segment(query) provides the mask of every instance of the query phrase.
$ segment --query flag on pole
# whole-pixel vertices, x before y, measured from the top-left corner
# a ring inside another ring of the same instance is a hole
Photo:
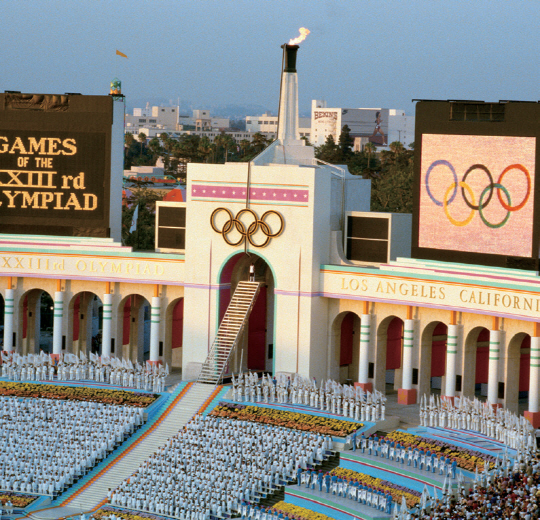
[[[139,206],[137,205],[132,217],[131,226],[129,232],[132,233],[137,230],[137,226],[138,214]]]
[[[123,53],[118,50],[116,50],[116,55],[123,57],[127,59],[128,58],[126,54]]]

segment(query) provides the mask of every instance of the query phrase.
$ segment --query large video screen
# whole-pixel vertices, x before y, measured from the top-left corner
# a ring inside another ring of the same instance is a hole
[[[114,119],[113,99],[109,96],[100,96],[4,93],[0,95],[0,233],[101,237],[109,236],[111,207],[110,198],[113,124],[118,131],[122,121]],[[118,141],[116,151],[122,145]]]
[[[104,184],[105,158],[104,153],[106,138],[105,133],[82,133],[67,131],[0,130],[0,216],[5,217],[28,217],[37,219],[36,226],[50,219],[70,219],[101,220],[104,216]]]
[[[423,134],[421,145],[420,186],[418,229],[418,247],[423,248],[520,257],[535,256],[533,248],[536,137]]]

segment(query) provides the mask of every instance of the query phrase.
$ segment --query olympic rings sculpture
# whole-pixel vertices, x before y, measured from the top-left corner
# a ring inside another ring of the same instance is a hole
[[[425,178],[426,191],[433,203],[443,208],[446,216],[453,225],[460,227],[468,225],[474,217],[474,210],[478,212],[483,223],[488,227],[494,229],[504,226],[512,213],[520,210],[526,205],[531,193],[531,177],[529,171],[522,164],[513,164],[505,168],[499,176],[497,182],[493,181],[492,174],[486,166],[481,164],[474,164],[468,168],[459,182],[453,165],[447,160],[435,160],[427,170]],[[502,183],[504,176],[510,171],[515,169],[521,171],[525,176],[527,184],[527,192],[519,204],[512,205],[511,197],[509,191]],[[435,198],[430,188],[429,179],[433,169],[438,166],[446,166],[453,175],[453,181],[446,190],[442,201]],[[487,175],[488,183],[482,192],[477,203],[472,189],[466,182],[468,175],[475,170],[481,170]],[[495,189],[500,204],[507,212],[506,216],[499,222],[495,223],[489,222],[484,213],[485,208],[491,203]],[[461,188],[461,195],[465,203],[472,210],[464,220],[457,220],[451,216],[448,207],[455,199],[459,188]]]
[[[276,211],[270,210],[265,212],[260,219],[254,211],[248,208],[240,209],[235,218],[229,209],[221,207],[214,210],[211,215],[210,222],[212,229],[216,232],[221,234],[228,245],[237,246],[241,244],[247,239],[252,246],[258,248],[264,247],[269,243],[270,239],[278,236],[284,231],[284,219],[282,215]],[[276,232],[272,232],[269,225],[265,220],[270,215],[276,215],[280,222],[280,227]],[[223,225],[222,229],[218,229],[215,223],[215,216],[222,211],[226,212],[229,218]],[[252,240],[252,236],[256,234],[259,228],[266,237],[262,243],[258,244]],[[241,235],[237,241],[233,241],[228,238],[228,234],[235,229]],[[252,221],[247,225],[240,220],[243,214],[251,215]]]

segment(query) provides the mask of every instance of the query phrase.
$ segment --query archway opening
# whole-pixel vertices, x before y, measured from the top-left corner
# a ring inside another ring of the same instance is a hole
[[[446,362],[447,334],[447,327],[444,323],[439,322],[434,329],[432,337],[431,352],[431,365],[430,382],[431,390],[441,390],[442,386],[442,378],[445,374]]]
[[[249,279],[250,267],[253,263],[255,274],[255,281],[260,283],[259,293],[252,310],[246,327],[237,347],[230,360],[227,373],[239,371],[241,362],[243,370],[250,370],[262,372],[273,372],[274,344],[274,295],[275,281],[270,267],[263,258],[255,254],[248,254],[240,253],[230,258],[222,268],[219,278],[220,283],[219,300],[219,322],[221,322],[237,286],[240,281]]]
[[[121,358],[124,357],[134,362],[144,363],[150,359],[150,303],[142,296],[138,294],[133,294],[125,297],[120,303],[118,315],[122,317],[122,348],[113,350],[111,347],[111,354]]]
[[[20,302],[20,311],[19,315],[22,316],[22,338],[21,345],[23,353],[38,353],[42,350],[47,353],[52,353],[53,349],[52,345],[53,335],[54,309],[54,302],[49,293],[40,289],[32,289],[23,295]]]
[[[531,336],[525,333],[518,333],[511,338],[507,345],[505,374],[504,379],[504,391],[505,407],[509,410],[515,413],[522,413],[528,406],[529,383],[530,375],[530,359]]]
[[[418,391],[420,396],[433,393],[440,393],[442,389],[442,381],[445,374],[446,366],[447,327],[443,322],[435,321],[427,324],[424,329],[421,335],[420,350],[420,360],[418,374]]]
[[[166,362],[169,363],[172,368],[180,368],[182,364],[183,332],[184,314],[184,298],[178,298],[169,303],[166,313],[166,342],[165,340],[166,349],[164,355]],[[170,345],[170,350],[168,349],[167,345]]]
[[[487,396],[487,387],[489,372],[489,330],[486,328],[482,328],[478,335],[476,342],[475,371],[475,394],[485,397]]]
[[[461,369],[461,374],[458,372],[456,379],[456,392],[461,391],[464,396],[471,398],[475,396],[487,396],[487,387],[489,368],[489,330],[483,326],[478,326],[469,331],[464,341],[464,354]]]
[[[72,351],[77,354],[82,351],[86,356],[92,353],[101,355],[102,339],[103,311],[103,304],[100,298],[92,292],[84,291],[74,296],[70,305],[70,313],[72,316],[72,340],[73,344]]]
[[[401,369],[402,363],[403,331],[404,323],[402,319],[395,317],[389,324],[387,330],[386,353],[386,384],[395,385],[399,386],[399,382],[396,379],[396,371]]]
[[[340,377],[340,382],[345,383],[351,383],[358,381],[359,361],[360,324],[360,319],[354,312],[348,312],[343,318],[340,328],[340,348],[339,355]]]
[[[520,346],[520,354],[519,377],[519,399],[527,399],[529,392],[530,373],[531,347],[531,335],[526,335]]]

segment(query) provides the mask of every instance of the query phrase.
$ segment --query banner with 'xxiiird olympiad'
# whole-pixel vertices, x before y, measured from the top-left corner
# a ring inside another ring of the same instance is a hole
[[[60,235],[65,236],[109,236],[109,207],[111,167],[111,130],[113,119],[113,100],[108,96],[54,95],[6,93],[0,95],[0,224],[3,233]]]

